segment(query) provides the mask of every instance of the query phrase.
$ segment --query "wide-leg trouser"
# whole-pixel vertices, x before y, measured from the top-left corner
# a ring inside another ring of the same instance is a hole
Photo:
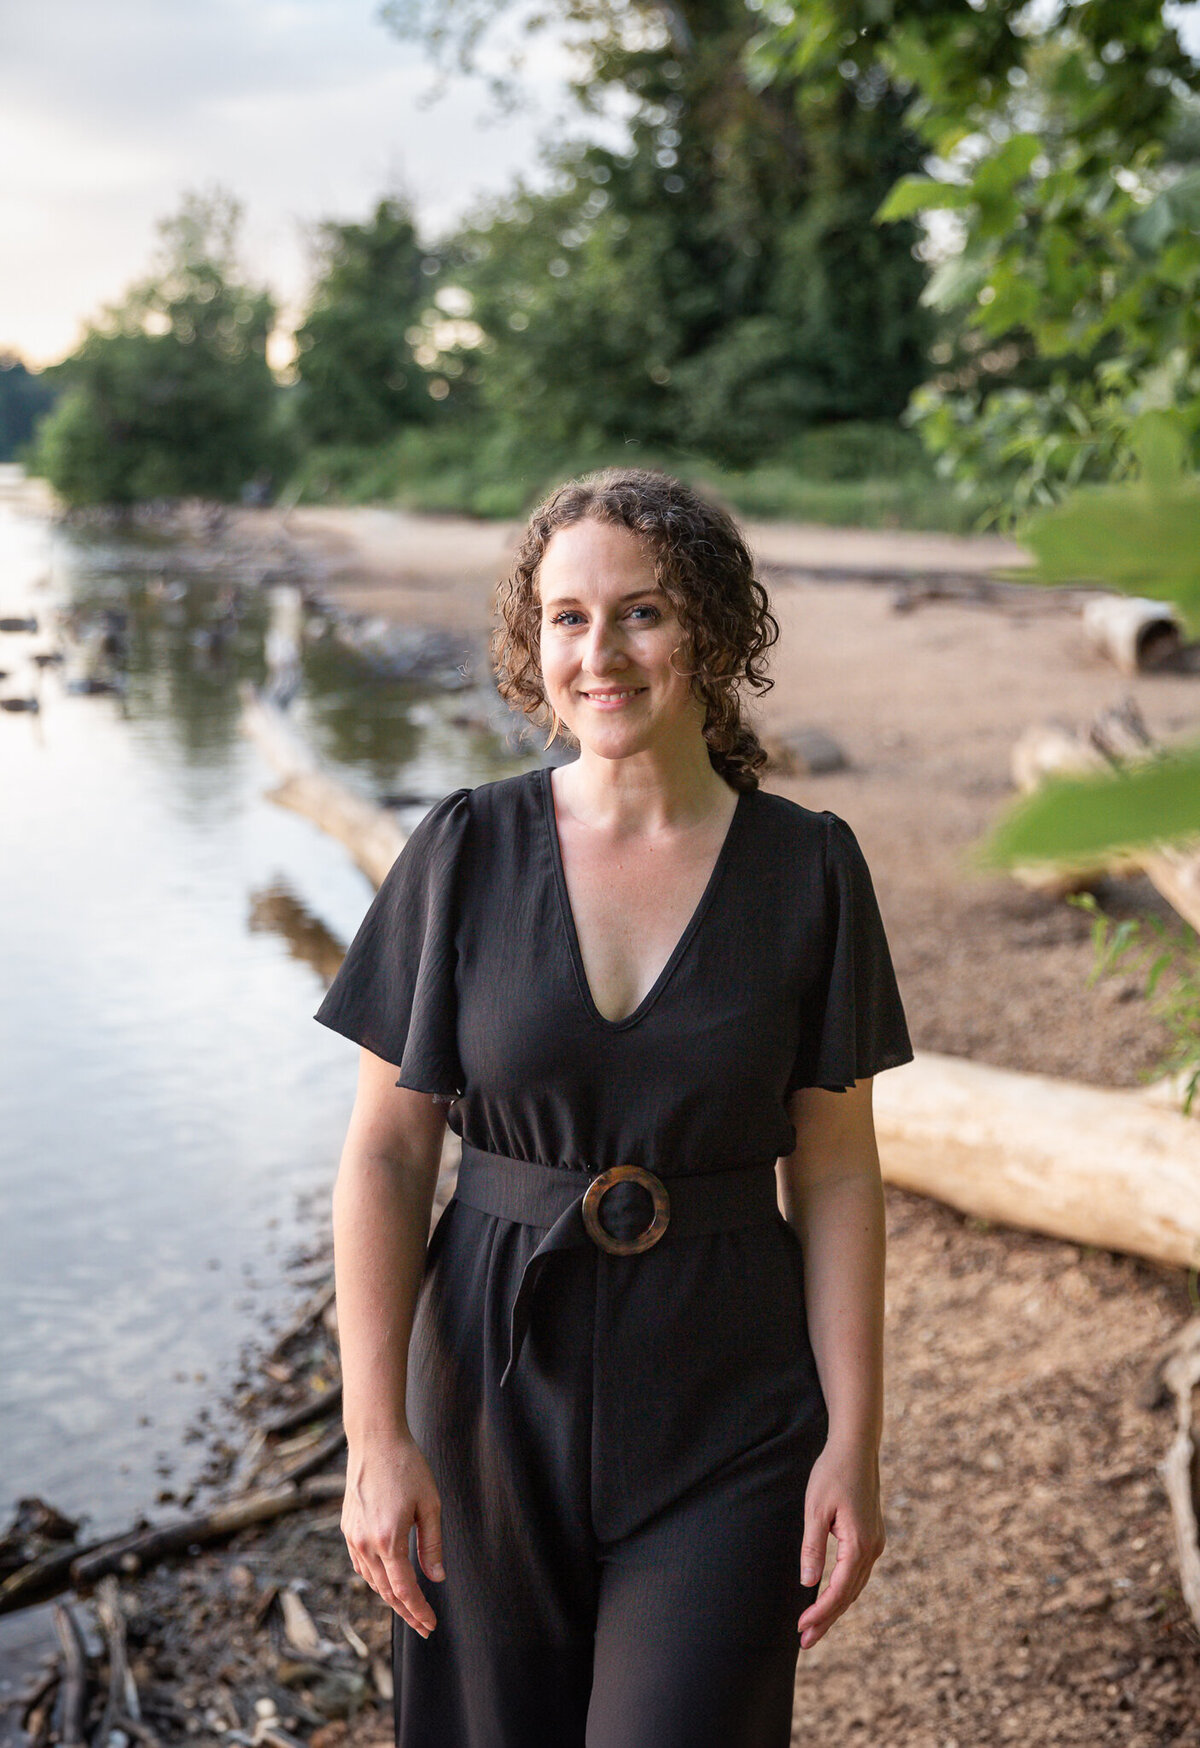
[[[787,1221],[670,1240],[628,1257],[588,1247],[554,1255],[543,1269],[524,1347],[502,1391],[512,1304],[526,1264],[544,1232],[451,1200],[431,1237],[410,1347],[408,1419],[441,1493],[446,1580],[435,1584],[419,1570],[414,1530],[409,1553],[439,1622],[428,1639],[393,1616],[396,1748],[788,1748],[799,1641],[797,1619],[818,1593],[799,1581],[805,1488],[829,1426],[804,1312],[802,1249]]]

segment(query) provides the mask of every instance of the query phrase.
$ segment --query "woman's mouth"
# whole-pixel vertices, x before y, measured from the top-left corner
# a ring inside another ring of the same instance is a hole
[[[640,687],[612,687],[585,691],[581,694],[585,700],[597,707],[605,709],[618,709],[646,691],[648,687]]]

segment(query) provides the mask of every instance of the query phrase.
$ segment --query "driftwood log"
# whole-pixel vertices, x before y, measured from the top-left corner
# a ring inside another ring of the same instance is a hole
[[[1162,750],[1150,733],[1133,699],[1126,699],[1120,706],[1100,712],[1086,736],[1058,723],[1031,728],[1017,743],[1012,754],[1012,776],[1018,788],[1028,793],[1052,775],[1086,775],[1131,765],[1153,757]],[[1113,855],[1093,867],[1063,869],[1047,863],[1027,864],[1013,870],[1015,877],[1026,887],[1059,895],[1088,888],[1106,874],[1127,874],[1144,871],[1156,888],[1188,923],[1200,930],[1200,845],[1162,846]]]
[[[128,1662],[125,1621],[120,1602],[118,1580],[111,1574],[100,1581],[96,1603],[96,1612],[105,1637],[108,1665],[108,1679],[104,1708],[99,1725],[94,1732],[94,1740],[103,1747],[108,1744],[111,1731],[128,1721],[134,1723],[140,1722],[140,1704],[136,1684]]]
[[[109,1573],[138,1569],[168,1555],[230,1535],[242,1528],[344,1496],[345,1473],[286,1480],[272,1487],[251,1490],[205,1511],[141,1530],[54,1552],[30,1562],[10,1575],[0,1587],[0,1615],[42,1601],[68,1588],[89,1589]],[[340,1445],[340,1440],[323,1441],[323,1461]],[[312,1468],[311,1458],[298,1467]]]
[[[359,796],[320,769],[313,755],[292,729],[283,712],[261,696],[246,682],[241,687],[243,729],[282,780],[269,794],[270,800],[303,816],[341,843],[374,885],[379,886],[402,847],[406,834],[388,811]]]
[[[1200,1477],[1197,1466],[1200,1455],[1200,1412],[1197,1407],[1197,1394],[1200,1389],[1200,1318],[1192,1318],[1177,1335],[1162,1369],[1163,1379],[1176,1398],[1176,1433],[1159,1469],[1171,1507],[1183,1596],[1194,1620],[1200,1629]]]
[[[873,1103],[884,1179],[981,1218],[1184,1267],[1200,1266],[1200,1140],[1194,1120],[1151,1101],[1141,1091],[1104,1089],[1037,1074],[1017,1072],[931,1052],[918,1052],[914,1061],[876,1080]]]
[[[1174,604],[1143,597],[1100,594],[1085,603],[1082,618],[1084,639],[1092,649],[1108,658],[1125,674],[1132,675],[1166,665],[1177,657],[1182,647],[1184,630],[1180,614]]]
[[[56,1603],[53,1609],[53,1618],[61,1649],[62,1677],[57,1701],[58,1719],[58,1737],[60,1748],[87,1748],[84,1727],[88,1694],[88,1674],[86,1650],[83,1635],[73,1612],[68,1605]]]
[[[88,1589],[109,1572],[135,1570],[183,1549],[232,1534],[245,1527],[292,1512],[316,1502],[344,1496],[345,1476],[314,1476],[302,1482],[288,1481],[274,1487],[259,1489],[220,1504],[213,1509],[118,1538],[77,1559],[71,1567],[72,1582],[79,1591]]]

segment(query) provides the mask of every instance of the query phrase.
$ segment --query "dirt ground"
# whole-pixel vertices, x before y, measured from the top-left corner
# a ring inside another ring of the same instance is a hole
[[[995,1226],[888,1186],[887,1415],[881,1458],[888,1543],[866,1589],[820,1643],[799,1656],[793,1741],[835,1748],[1070,1748],[1200,1745],[1200,1638],[1183,1605],[1159,1464],[1172,1434],[1172,1412],[1157,1387],[1155,1363],[1170,1334],[1200,1308],[1195,1278],[1132,1258]],[[767,782],[811,807],[835,809],[855,829],[873,872],[916,1047],[1111,1086],[1133,1086],[1165,1042],[1128,979],[1085,987],[1092,956],[1086,919],[1070,906],[967,871],[964,855],[1012,793],[1008,759],[1023,728],[1056,718],[1085,727],[1097,709],[1132,694],[1154,733],[1166,742],[1200,730],[1200,675],[1164,674],[1127,681],[1083,648],[1076,599],[1030,588],[972,599],[968,579],[1020,556],[1004,543],[775,527],[752,528],[781,625],[772,689],[758,711],[768,734],[819,724],[843,746],[849,767],[826,776]],[[347,1618],[373,1652],[382,1649],[391,1616],[351,1572],[329,1511],[243,1535],[185,1567],[186,1587],[165,1568],[137,1584],[146,1621],[168,1622],[177,1678],[197,1695],[185,1726],[190,1739],[218,1733],[205,1719],[205,1685],[233,1724],[265,1686],[262,1661],[229,1649],[271,1583],[303,1571],[306,1601],[323,1633]],[[380,512],[296,511],[286,519],[286,540],[324,573],[326,594],[355,611],[486,634],[491,584],[504,559],[512,529]],[[347,1721],[279,1712],[321,1748],[383,1748],[392,1730],[384,1696]],[[1099,897],[1112,914],[1172,916],[1144,879],[1105,883]],[[898,578],[907,574],[960,591],[897,608]],[[280,518],[259,511],[244,524],[260,538],[278,535]]]

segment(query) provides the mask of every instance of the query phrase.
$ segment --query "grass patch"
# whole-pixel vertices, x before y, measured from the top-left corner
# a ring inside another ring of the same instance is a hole
[[[557,482],[600,466],[626,464],[659,467],[716,496],[738,515],[764,519],[791,519],[846,526],[965,532],[974,528],[984,503],[935,476],[916,436],[897,427],[850,423],[802,433],[776,455],[744,470],[727,469],[699,455],[593,440],[567,451],[515,443],[510,435],[458,426],[409,430],[377,448],[323,448],[307,454],[281,496],[289,503],[389,506],[428,513],[456,513],[483,518],[520,519]]]

